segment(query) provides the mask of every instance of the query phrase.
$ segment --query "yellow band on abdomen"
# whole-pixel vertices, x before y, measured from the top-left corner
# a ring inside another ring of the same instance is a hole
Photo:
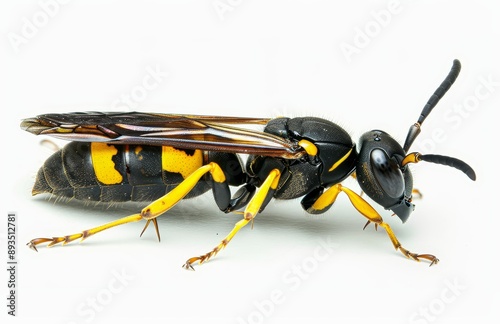
[[[203,154],[201,150],[194,150],[192,155],[188,154],[185,150],[182,150],[167,146],[162,146],[162,168],[164,171],[181,174],[184,179],[198,169],[203,165]]]
[[[113,145],[109,145],[105,143],[93,142],[91,144],[91,155],[94,171],[98,181],[105,185],[109,185],[118,184],[123,181],[123,176],[116,170],[115,165],[113,158],[118,153],[118,149]]]

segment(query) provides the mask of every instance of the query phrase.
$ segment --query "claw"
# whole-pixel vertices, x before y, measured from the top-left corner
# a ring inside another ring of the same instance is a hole
[[[32,240],[28,243],[27,244],[28,247],[38,252],[36,246],[43,243],[47,243],[48,241],[47,247],[51,247],[57,244],[62,243],[62,245],[65,245],[75,240],[80,238],[82,242],[85,238],[86,238],[92,235],[93,234],[88,233],[88,231],[83,231],[83,232],[71,235],[64,236],[60,237],[44,238],[37,238]]]
[[[64,240],[64,238],[58,238],[52,237],[54,238],[37,238],[32,240],[26,244],[29,248],[37,252],[38,252],[36,245],[42,244],[43,243],[50,242],[48,245],[49,247],[60,242]]]
[[[195,271],[194,266],[193,268],[192,263],[196,262],[198,258],[194,257],[196,258],[191,258],[188,260],[186,262],[182,267],[187,270],[190,270]]]
[[[439,259],[433,255],[429,254],[420,254],[412,253],[400,246],[399,248],[400,250],[406,257],[419,262],[422,260],[420,259],[425,259],[431,262],[429,266],[429,267],[439,262]]]
[[[199,264],[201,264],[209,259],[217,253],[212,251],[202,256],[197,257],[193,257],[187,260],[183,266],[182,267],[187,270],[191,270],[195,271],[193,265],[195,262],[199,262]]]
[[[422,258],[431,261],[429,267],[433,265],[438,263],[439,261],[439,259],[433,255],[427,254],[421,254],[417,255],[417,258]]]
[[[26,244],[30,249],[31,249],[37,252],[38,252],[38,251],[35,244],[34,245],[33,241],[31,241]]]
[[[195,270],[192,265],[194,263],[198,261],[200,265],[201,264],[207,261],[211,258],[218,254],[222,249],[226,247],[229,241],[225,239],[211,251],[203,255],[197,257],[193,257],[187,260],[183,267],[184,268],[188,270]]]
[[[438,258],[434,258],[431,262],[429,266],[430,267],[433,265],[438,263],[439,261],[439,259]]]

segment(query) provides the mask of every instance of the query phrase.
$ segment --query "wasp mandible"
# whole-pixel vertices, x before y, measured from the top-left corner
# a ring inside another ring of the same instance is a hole
[[[60,114],[46,114],[22,120],[21,128],[37,135],[48,135],[72,141],[47,159],[37,174],[33,195],[44,193],[80,200],[102,202],[153,201],[140,212],[82,232],[66,236],[33,239],[27,244],[35,250],[37,245],[46,243],[50,246],[60,243],[66,244],[77,239],[83,240],[97,233],[119,225],[145,220],[144,231],[152,222],[160,239],[157,218],[183,199],[198,196],[211,190],[218,208],[226,213],[243,209],[243,217],[217,246],[205,254],[187,259],[183,267],[194,270],[193,264],[207,261],[228,245],[237,232],[261,213],[272,199],[293,199],[302,197],[301,206],[310,214],[324,213],[333,205],[339,193],[346,194],[352,204],[367,220],[366,225],[372,223],[385,229],[394,247],[408,258],[418,261],[425,259],[432,265],[439,261],[434,255],[413,253],[403,247],[390,227],[370,204],[358,194],[340,183],[351,175],[355,176],[363,192],[375,202],[395,214],[405,223],[414,209],[412,201],[413,184],[409,164],[424,161],[453,167],[464,172],[473,181],[476,177],[473,169],[463,161],[452,157],[408,152],[421,130],[422,123],[455,81],[460,71],[460,62],[455,60],[450,72],[428,101],[415,124],[411,126],[403,147],[385,131],[373,130],[361,135],[358,148],[344,129],[328,120],[314,117],[288,118],[248,118],[130,112],[114,113],[91,112]],[[265,125],[263,132],[236,126],[243,124],[256,124]],[[250,154],[245,165],[237,154]],[[232,196],[229,188],[233,186],[239,187]]]

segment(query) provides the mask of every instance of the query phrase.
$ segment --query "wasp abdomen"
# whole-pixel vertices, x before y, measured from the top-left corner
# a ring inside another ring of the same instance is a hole
[[[42,193],[51,193],[58,196],[90,201],[116,202],[125,201],[151,201],[159,198],[175,187],[194,171],[203,165],[203,152],[199,150],[186,150],[169,147],[155,146],[125,145],[111,145],[104,143],[71,142],[63,148],[49,157],[39,171],[33,190],[34,195]],[[198,196],[211,188],[206,181],[200,181],[188,197]]]

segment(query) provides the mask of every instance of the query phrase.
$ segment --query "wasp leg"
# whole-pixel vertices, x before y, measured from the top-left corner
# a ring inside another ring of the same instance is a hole
[[[377,225],[385,229],[396,250],[398,250],[403,253],[406,257],[420,262],[420,259],[425,259],[431,261],[430,266],[431,266],[439,261],[435,256],[428,254],[420,254],[412,253],[404,248],[402,246],[396,237],[390,226],[384,222],[382,218],[374,208],[359,195],[349,189],[344,187],[340,184],[336,184],[323,193],[311,207],[312,212],[329,208],[335,201],[338,195],[341,191],[347,194],[352,204],[362,215],[368,219],[368,221],[365,227],[371,222],[375,223],[377,229]]]
[[[61,243],[64,245],[77,239],[81,238],[81,241],[95,234],[105,230],[116,226],[141,220],[142,218],[141,214],[134,214],[103,225],[87,230],[74,234],[60,237],[44,238],[37,238],[30,241],[27,245],[33,250],[37,251],[36,246],[40,244],[49,242],[48,247],[52,246],[56,244]]]
[[[75,234],[60,237],[44,238],[37,238],[30,241],[27,245],[31,248],[37,251],[36,246],[43,243],[49,243],[48,247],[60,243],[66,244],[80,238],[82,241],[92,235],[116,226],[139,221],[143,219],[147,220],[146,227],[152,221],[156,228],[159,239],[159,233],[156,218],[170,209],[187,195],[194,187],[203,175],[210,173],[214,182],[214,193],[217,202],[225,200],[229,201],[230,192],[223,172],[217,163],[210,163],[201,167],[195,171],[176,187],[165,195],[144,208],[141,213],[128,216],[106,224]]]
[[[412,194],[413,196],[414,194],[413,199],[422,199],[423,197],[423,195],[421,191],[417,189],[412,189]]]
[[[47,148],[52,151],[55,152],[57,152],[60,148],[56,143],[51,140],[47,139],[44,139],[40,141],[40,145]]]
[[[196,261],[200,264],[207,261],[214,256],[224,248],[225,248],[238,231],[252,221],[256,215],[270,200],[273,196],[278,184],[280,176],[280,171],[274,168],[269,174],[258,191],[248,204],[244,212],[244,218],[235,224],[234,228],[231,231],[216,247],[206,254],[196,257],[189,258],[183,266],[186,269],[194,270],[193,265]]]
[[[420,261],[420,259],[425,259],[431,261],[430,266],[439,262],[439,259],[433,255],[427,254],[419,254],[413,253],[405,249],[401,244],[396,237],[389,224],[385,223],[382,218],[374,208],[361,197],[353,191],[338,184],[338,190],[342,190],[345,194],[346,193],[354,207],[364,216],[370,221],[384,228],[388,235],[396,250],[401,250],[399,251],[408,258],[410,258],[416,261]]]

